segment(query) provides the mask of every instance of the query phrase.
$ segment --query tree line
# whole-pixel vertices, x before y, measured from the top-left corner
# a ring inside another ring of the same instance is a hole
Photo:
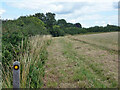
[[[82,28],[82,25],[79,23],[78,22],[74,24],[72,23],[67,22],[65,19],[60,19],[56,20],[55,18],[55,14],[50,12],[49,12],[45,14],[43,13],[37,13],[33,15],[25,16],[20,16],[18,19],[14,20],[2,20],[3,24],[3,33],[4,31],[8,31],[12,32],[15,31],[19,31],[23,33],[25,35],[32,35],[41,34],[39,35],[46,34],[50,34],[55,37],[58,36],[63,36],[69,34],[73,35],[76,34],[86,33],[91,32],[104,32],[119,31],[119,27],[114,25],[109,25],[109,24],[106,26],[105,27],[101,26],[97,26],[86,28]]]
[[[16,57],[16,54],[19,55],[21,52],[17,47],[21,42],[23,39],[25,47],[24,48],[26,47],[26,42],[28,37],[33,36],[38,34],[41,35],[46,35],[50,34],[54,37],[62,36],[70,34],[71,35],[79,34],[83,33],[96,32],[107,32],[118,31],[120,30],[118,26],[112,25],[108,25],[104,27],[102,26],[96,26],[87,28],[83,28],[81,24],[78,22],[74,24],[72,23],[67,22],[65,19],[60,19],[56,20],[55,18],[55,14],[50,12],[49,12],[45,14],[43,13],[37,13],[33,15],[25,16],[21,16],[17,19],[13,20],[2,20],[2,50],[3,56],[2,54],[3,63],[10,63],[7,61],[9,61]],[[16,53],[13,50],[13,46],[16,51]]]

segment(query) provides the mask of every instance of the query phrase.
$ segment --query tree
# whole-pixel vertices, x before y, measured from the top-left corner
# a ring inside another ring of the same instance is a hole
[[[66,27],[74,27],[74,24],[70,23],[68,23],[67,22]]]
[[[60,27],[65,27],[67,23],[65,19],[60,19],[57,21],[57,25],[62,26]]]
[[[46,14],[46,19],[45,23],[47,24],[47,28],[53,29],[51,28],[53,28],[53,24],[54,26],[56,22],[55,18],[55,14],[50,12],[49,12],[47,13]]]
[[[53,28],[53,30],[50,30],[50,34],[51,33],[53,37],[64,36],[65,32],[64,34],[64,31],[60,29],[60,26],[56,25],[54,25]]]
[[[44,22],[45,24],[46,19],[45,15],[42,13],[37,13],[34,15],[33,16],[38,18]]]
[[[80,28],[82,28],[82,25],[79,23],[75,23],[74,26]]]
[[[68,27],[64,29],[64,32],[67,34],[76,35],[74,34],[86,33],[86,30],[81,28],[75,27]]]

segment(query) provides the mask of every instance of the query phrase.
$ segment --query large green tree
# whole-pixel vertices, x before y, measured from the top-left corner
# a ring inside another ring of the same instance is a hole
[[[79,23],[75,23],[75,25],[74,23],[75,27],[82,28],[82,25]]]
[[[57,25],[62,26],[60,27],[65,27],[67,23],[65,19],[60,19],[57,21]]]
[[[38,18],[44,22],[45,24],[46,18],[44,14],[44,13],[37,13],[34,15],[32,15]]]
[[[55,14],[50,12],[46,13],[46,22],[45,23],[47,24],[47,28],[53,29],[53,25],[57,24],[56,23]]]
[[[66,27],[74,27],[74,24],[72,23],[68,23],[67,22]]]

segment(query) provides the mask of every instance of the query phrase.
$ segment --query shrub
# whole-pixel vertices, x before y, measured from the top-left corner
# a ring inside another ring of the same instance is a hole
[[[50,34],[51,33],[53,37],[64,36],[65,34],[63,30],[61,29],[60,28],[58,25],[54,25],[53,28],[53,30],[50,30]]]
[[[75,27],[67,27],[69,28],[65,28],[64,31],[66,34],[71,34],[71,35],[83,33],[86,33],[86,30],[81,28]]]

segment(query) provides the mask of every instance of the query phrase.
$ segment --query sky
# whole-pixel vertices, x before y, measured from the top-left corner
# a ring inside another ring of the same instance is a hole
[[[42,13],[51,12],[56,14],[56,19],[64,19],[68,22],[75,23],[81,23],[83,27],[101,26],[106,26],[107,24],[118,25],[118,8],[120,8],[118,5],[119,0],[0,0],[0,15],[2,19],[16,19],[21,16],[32,15],[33,15],[36,13]]]

